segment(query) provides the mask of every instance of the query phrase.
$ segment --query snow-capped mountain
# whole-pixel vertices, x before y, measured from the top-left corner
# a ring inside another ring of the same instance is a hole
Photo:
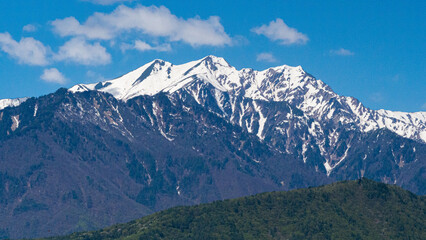
[[[324,168],[328,176],[350,155],[354,145],[359,145],[359,139],[353,139],[347,136],[346,132],[354,130],[364,133],[368,133],[381,129],[386,129],[400,136],[420,142],[426,143],[426,112],[406,113],[381,110],[375,111],[363,106],[361,102],[352,97],[340,96],[322,81],[305,72],[301,67],[282,66],[270,68],[263,71],[256,71],[252,69],[244,69],[238,70],[228,64],[222,57],[208,56],[200,60],[180,65],[176,65],[162,60],[155,60],[117,79],[93,84],[77,85],[68,90],[74,93],[95,90],[110,93],[116,98],[125,101],[143,95],[152,96],[161,93],[165,93],[169,95],[180,95],[185,92],[192,96],[197,102],[222,116],[232,123],[242,127],[251,133],[255,133],[261,140],[268,139],[267,144],[271,145],[280,151],[297,154],[306,162],[309,148],[317,150],[324,159],[314,164],[320,171]],[[259,102],[281,102],[290,104],[290,111],[283,115],[281,110],[274,112],[260,106]],[[292,108],[303,111],[302,116],[296,116],[293,112]],[[209,91],[214,101],[207,100]],[[278,115],[282,115],[279,121],[275,120]],[[364,158],[369,157],[367,152]]]
[[[80,226],[103,226],[126,221],[141,215],[173,206],[194,204],[276,190],[284,190],[324,184],[339,180],[365,177],[388,183],[393,183],[419,194],[426,194],[426,174],[425,113],[406,113],[370,110],[354,98],[340,96],[324,83],[305,72],[301,67],[280,66],[262,71],[247,69],[237,70],[221,58],[209,56],[200,60],[177,66],[161,60],[153,61],[117,79],[93,84],[81,84],[40,97],[5,102],[8,107],[0,110],[0,217],[0,233],[4,232],[9,238],[27,238],[33,236],[44,236],[48,231],[53,234],[84,230]]]
[[[339,96],[327,85],[304,71],[301,66],[293,67],[285,65],[268,69],[263,71],[256,71],[252,69],[246,69],[238,70],[228,64],[222,57],[208,56],[200,60],[180,65],[176,65],[162,60],[155,60],[135,70],[116,79],[93,84],[80,84],[71,88],[70,92],[78,92],[90,90],[96,90],[109,93],[118,99],[125,101],[132,98],[143,95],[154,95],[161,92],[172,93],[188,86],[196,82],[202,82],[210,84],[219,92],[226,92],[232,95],[242,95],[246,98],[270,101],[286,101],[300,109],[308,116],[320,121],[329,120],[344,124],[353,124],[360,130],[364,132],[385,128],[403,137],[419,141],[426,142],[426,112],[407,113],[382,110],[375,111],[365,107],[356,99],[352,97]],[[222,100],[216,99],[219,104]]]

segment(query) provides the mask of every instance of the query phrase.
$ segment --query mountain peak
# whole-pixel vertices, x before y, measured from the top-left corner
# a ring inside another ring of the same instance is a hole
[[[218,64],[222,66],[231,67],[231,66],[224,58],[215,56],[213,55],[209,55],[205,57],[200,61],[203,61],[210,62],[214,64]]]
[[[127,100],[134,97],[142,95],[154,95],[160,92],[173,92],[185,86],[197,78],[207,81],[212,80],[211,83],[225,92],[225,89],[221,88],[220,84],[216,84],[216,77],[220,75],[227,75],[238,71],[234,68],[223,58],[209,55],[197,61],[194,61],[179,65],[174,65],[166,61],[160,59],[156,59],[135,70],[115,79],[93,84],[79,84],[69,89],[72,92],[79,92],[93,90],[107,92],[122,100]]]
[[[180,65],[176,65],[160,59],[156,59],[146,64],[141,67],[118,78],[95,84],[80,84],[70,88],[70,92],[77,92],[93,90],[97,90],[112,93],[117,99],[127,100],[134,97],[142,95],[154,95],[160,92],[173,92],[185,86],[196,79],[211,83],[215,88],[221,91],[232,91],[236,87],[249,86],[256,88],[252,91],[258,92],[266,83],[269,91],[276,92],[284,87],[289,88],[294,88],[305,85],[304,80],[306,73],[301,66],[293,67],[285,65],[270,68],[263,71],[258,71],[251,69],[243,69],[239,71],[233,67],[223,58],[212,55],[209,55],[201,59]],[[277,100],[274,97],[268,100]],[[242,79],[249,81],[244,83]],[[267,83],[271,81],[276,83]]]

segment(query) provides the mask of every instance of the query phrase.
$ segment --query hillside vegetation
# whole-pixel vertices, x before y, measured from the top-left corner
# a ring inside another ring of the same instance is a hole
[[[396,186],[375,182],[364,178],[359,180],[340,182],[320,187],[281,192],[264,193],[248,197],[222,201],[188,207],[177,207],[150,215],[146,217],[124,224],[119,224],[99,231],[78,233],[63,237],[49,238],[53,239],[88,239],[235,239],[426,239],[426,216],[425,197],[415,195]]]

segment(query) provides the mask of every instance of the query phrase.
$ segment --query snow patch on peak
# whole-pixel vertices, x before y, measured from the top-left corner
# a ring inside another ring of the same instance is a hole
[[[231,66],[224,58],[215,56],[214,55],[210,55],[205,57],[201,60],[203,61],[207,61],[211,62],[215,64],[218,64],[225,67],[231,67]]]
[[[420,139],[422,139],[425,143],[426,141],[426,131],[423,131],[419,133]]]
[[[11,117],[12,121],[12,123],[11,130],[14,131],[18,128],[19,128],[20,121],[19,117],[20,117],[19,115],[15,115]]]
[[[0,99],[0,110],[2,110],[7,107],[16,107],[23,103],[24,102],[29,98],[27,97],[23,98],[9,99]]]

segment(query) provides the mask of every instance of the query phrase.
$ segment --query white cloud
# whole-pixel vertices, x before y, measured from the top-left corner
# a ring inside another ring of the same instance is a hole
[[[107,52],[105,47],[102,46],[98,43],[91,44],[82,38],[73,38],[60,47],[58,53],[54,56],[55,60],[62,61],[70,61],[78,64],[87,65],[102,65],[107,64],[111,62],[111,55]]]
[[[66,79],[61,72],[57,71],[59,70],[55,68],[50,68],[48,69],[44,69],[44,71],[40,78],[45,81],[47,82],[63,84],[66,82]]]
[[[54,28],[54,31],[62,37],[71,36],[83,36],[89,39],[100,39],[105,40],[114,38],[114,31],[108,28],[104,25],[97,23],[93,18],[89,18],[84,25],[81,25],[78,20],[73,17],[69,17],[59,20],[55,20],[51,23]]]
[[[106,5],[112,5],[118,3],[128,2],[132,2],[134,0],[81,0],[83,1],[90,2],[95,4]]]
[[[259,61],[271,62],[275,62],[277,61],[275,57],[274,57],[272,53],[260,53],[259,55],[258,53],[256,60]]]
[[[37,31],[38,27],[36,25],[32,24],[28,24],[23,27],[23,31],[28,32],[33,32]]]
[[[44,46],[41,42],[30,37],[28,38],[22,38],[19,42],[15,41],[9,33],[5,32],[6,33],[0,33],[0,49],[8,54],[12,57],[18,60],[18,62],[22,64],[35,65],[43,66],[49,63],[47,57],[50,51],[48,47]]]
[[[297,29],[289,27],[282,19],[278,18],[274,21],[270,21],[269,25],[264,25],[252,29],[253,32],[259,35],[263,35],[273,41],[278,41],[284,45],[301,44],[305,44],[309,40],[306,35],[297,31]]]
[[[334,50],[330,50],[330,54],[332,55],[345,56],[350,56],[354,55],[354,52],[351,51],[343,48],[339,48],[341,49]]]
[[[158,7],[154,6],[147,7],[140,5],[133,8],[121,5],[112,12],[107,14],[103,13],[95,13],[91,16],[83,23],[81,23],[73,17],[69,17],[64,19],[57,19],[51,23],[55,32],[61,36],[83,36],[89,39],[98,39],[109,40],[115,38],[121,33],[127,33],[133,31],[153,37],[163,37],[170,41],[180,41],[195,46],[207,45],[212,46],[220,46],[229,45],[232,43],[231,39],[224,30],[224,28],[221,24],[218,16],[212,16],[205,20],[198,17],[187,19],[180,18],[170,12],[170,10],[163,6]]]
[[[171,47],[170,44],[166,43],[161,45],[153,46],[145,42],[140,40],[137,40],[133,43],[135,44],[123,44],[121,45],[121,49],[123,52],[130,49],[135,49],[143,52],[144,51],[153,51],[162,52],[171,51]]]

